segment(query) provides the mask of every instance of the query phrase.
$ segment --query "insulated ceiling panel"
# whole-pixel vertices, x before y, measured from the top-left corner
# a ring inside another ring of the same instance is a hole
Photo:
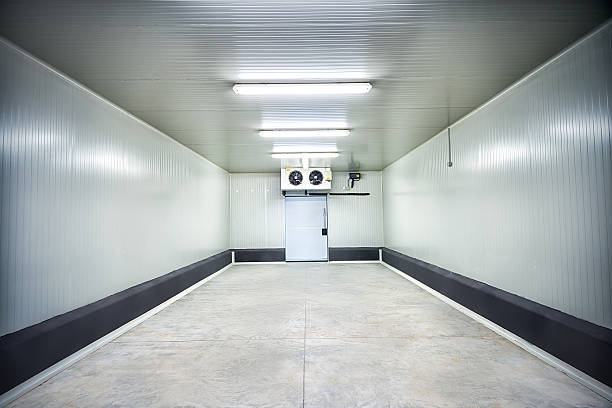
[[[273,1],[255,0],[233,1],[187,0],[165,1],[106,1],[4,0],[0,6],[0,34],[216,163],[230,171],[277,171],[281,163],[269,156],[276,141],[259,138],[257,130],[267,127],[347,127],[353,130],[350,136],[334,141],[341,155],[330,163],[335,170],[383,168],[447,126],[610,17],[611,9],[606,1],[388,1],[357,0],[317,1]],[[313,97],[259,97],[235,95],[230,88],[234,82],[310,81],[369,80],[375,85],[372,91],[365,95]]]

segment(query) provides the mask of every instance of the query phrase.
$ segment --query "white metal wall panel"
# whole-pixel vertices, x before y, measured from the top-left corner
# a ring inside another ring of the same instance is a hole
[[[333,172],[332,192],[369,192],[370,196],[336,196],[330,195],[328,199],[329,217],[329,247],[383,246],[383,232],[382,171],[366,171],[361,173],[363,178],[355,184],[354,189],[350,190],[346,189],[348,176],[348,172]]]
[[[277,248],[285,246],[285,226],[284,199],[280,190],[280,175],[276,173],[235,173],[230,175],[231,183],[231,248]],[[378,171],[362,172],[364,179],[355,184],[354,192],[371,192],[370,196],[360,197],[328,196],[329,247],[359,246],[382,246],[382,172]],[[340,192],[346,183],[348,172],[333,172],[332,191]]]
[[[473,114],[452,127],[453,167],[447,167],[447,139],[444,131],[388,167],[383,171],[385,243],[388,247],[606,327],[612,328],[612,147],[611,143],[612,125],[610,99],[612,95],[612,25],[609,24]]]
[[[284,198],[281,193],[280,184],[280,177],[278,173],[237,173],[230,176],[231,212],[231,248],[281,248],[285,246],[284,223],[285,214],[284,205]]]
[[[0,40],[0,295],[0,335],[9,333],[81,306],[202,259],[228,248],[229,192],[229,174],[181,145]]]

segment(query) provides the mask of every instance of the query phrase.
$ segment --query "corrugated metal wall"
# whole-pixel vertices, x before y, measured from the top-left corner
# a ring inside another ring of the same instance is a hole
[[[0,41],[0,199],[0,334],[5,334],[39,322],[207,257],[228,248],[229,184],[227,173],[191,151]]]
[[[236,173],[231,175],[231,248],[279,248],[285,246],[284,227],[284,200],[280,188],[280,173]],[[370,192],[371,196],[359,197],[331,196],[328,199],[329,247],[359,246],[382,246],[382,172],[378,171],[362,172],[363,180],[355,184],[354,192]],[[332,191],[343,191],[348,176],[347,172],[333,172]]]
[[[232,248],[281,248],[285,246],[284,225],[284,198],[281,193],[280,186],[280,175],[276,173],[237,173],[230,176],[231,213],[231,223],[230,232]]]
[[[447,140],[445,131],[383,170],[385,243],[388,247],[595,323],[612,329],[612,169],[611,144],[612,124],[610,99],[612,95],[612,25],[608,25],[472,115],[452,127],[453,168],[447,167]]]
[[[348,172],[333,172],[332,192],[369,192],[370,196],[328,196],[328,203],[329,215],[328,219],[329,233],[329,247],[383,246],[383,234],[382,171],[363,171],[361,180],[354,185],[354,189],[350,190],[346,189],[348,177]]]

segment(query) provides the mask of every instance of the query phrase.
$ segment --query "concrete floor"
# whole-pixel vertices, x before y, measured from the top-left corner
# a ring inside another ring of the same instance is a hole
[[[25,395],[14,403],[15,407],[200,407],[273,406],[346,407],[604,407],[612,404],[404,279],[378,264],[302,264],[280,265],[239,265],[231,268],[122,336]]]

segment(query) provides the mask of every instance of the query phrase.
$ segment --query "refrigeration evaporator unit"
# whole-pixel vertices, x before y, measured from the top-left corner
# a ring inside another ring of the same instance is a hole
[[[281,190],[285,191],[298,190],[330,190],[331,188],[332,173],[330,168],[311,168],[307,169],[299,168],[285,168],[281,170]]]

